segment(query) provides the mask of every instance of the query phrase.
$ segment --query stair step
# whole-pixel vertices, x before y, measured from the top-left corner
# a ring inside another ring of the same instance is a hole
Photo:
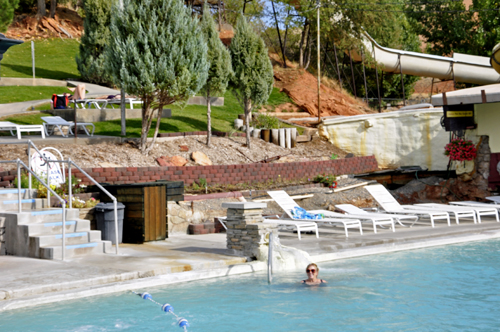
[[[0,200],[14,199],[18,199],[18,189],[0,189]],[[32,189],[31,192],[27,189],[21,189],[21,198],[35,198],[36,196],[36,191]]]
[[[62,234],[62,221],[58,221],[56,222],[35,223],[24,225],[28,227],[28,233],[31,236],[38,236],[54,234]],[[65,228],[67,233],[79,232],[90,231],[90,221],[83,219],[77,219],[75,220],[67,220],[65,223]]]
[[[96,241],[98,242],[86,243],[84,244],[66,245],[65,257],[68,258],[88,255],[91,254],[97,254],[112,253],[112,248],[111,241]],[[52,246],[48,247],[44,247],[40,248],[40,258],[45,259],[61,259],[62,255],[62,246]]]
[[[77,245],[84,244],[101,241],[101,231],[92,231],[87,231],[66,233],[65,236],[66,241],[65,241],[67,245]],[[49,246],[53,246],[62,245],[62,234],[48,234],[46,235],[30,236],[30,247],[36,248],[36,247],[40,248]]]
[[[21,200],[22,211],[38,210],[48,208],[47,200],[45,199],[27,198]],[[4,200],[0,200],[0,211],[13,211],[18,209],[19,200],[17,199]]]

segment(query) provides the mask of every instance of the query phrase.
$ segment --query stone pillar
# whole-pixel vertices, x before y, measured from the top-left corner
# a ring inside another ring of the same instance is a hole
[[[233,250],[237,253],[254,259],[259,259],[263,258],[261,254],[266,252],[267,248],[267,244],[266,235],[271,232],[277,232],[277,224],[272,224],[262,223],[263,219],[262,214],[263,209],[267,207],[266,203],[243,202],[239,203],[222,203],[222,207],[227,209],[227,217],[226,221],[227,231],[227,248]]]

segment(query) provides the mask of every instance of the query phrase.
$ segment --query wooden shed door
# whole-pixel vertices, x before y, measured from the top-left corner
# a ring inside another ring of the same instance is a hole
[[[145,224],[145,241],[149,241],[164,240],[166,237],[166,225],[167,221],[166,214],[166,193],[165,186],[156,186],[152,187],[144,187],[144,202]]]

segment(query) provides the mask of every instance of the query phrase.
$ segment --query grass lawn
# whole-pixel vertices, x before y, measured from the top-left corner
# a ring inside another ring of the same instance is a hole
[[[61,80],[71,78],[79,78],[80,76],[76,66],[75,55],[79,53],[79,42],[75,39],[55,39],[50,39],[34,41],[35,47],[35,74],[36,78],[44,78]],[[33,78],[32,70],[31,47],[30,41],[25,43],[11,47],[4,55],[1,65],[1,77],[7,77]]]
[[[0,104],[26,101],[33,100],[50,99],[52,96],[52,94],[63,94],[64,92],[71,93],[66,87],[39,86],[0,86]],[[48,105],[46,109],[50,108],[50,102],[46,105]]]
[[[207,123],[206,106],[192,105],[187,106],[183,109],[172,104],[172,118],[161,119],[160,129],[159,133],[176,132],[207,131]],[[212,106],[212,130],[228,132],[232,130],[234,121],[243,111],[231,93],[227,92],[225,95],[225,101],[224,106],[218,107]],[[94,123],[96,128],[95,134],[99,135],[120,136],[121,129],[120,124],[120,120],[113,120],[111,121]],[[49,115],[46,112],[42,111],[36,114],[10,116],[0,120],[9,121],[19,124],[43,124],[41,117]],[[127,129],[127,137],[140,137],[141,129],[141,119],[127,119],[126,123]],[[273,89],[273,98],[280,98],[275,94],[280,94],[279,89]],[[149,133],[149,137],[153,135],[156,121],[153,121],[152,128]],[[289,127],[287,124],[283,127]],[[298,132],[301,133],[301,127]]]

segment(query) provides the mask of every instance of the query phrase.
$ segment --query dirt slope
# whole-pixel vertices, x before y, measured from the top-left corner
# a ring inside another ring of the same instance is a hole
[[[24,40],[28,40],[40,38],[51,38],[55,37],[68,38],[80,38],[83,31],[83,20],[78,14],[78,13],[70,9],[62,7],[58,7],[54,18],[43,17],[38,21],[35,17],[35,15],[27,15],[25,14],[16,16],[13,23],[11,25],[5,35],[9,38]]]
[[[318,117],[317,92],[317,79],[310,73],[303,69],[291,68],[281,68],[278,66],[274,66],[274,70],[275,86],[288,95],[302,110],[306,111],[312,116]],[[321,117],[325,116],[342,115],[346,116],[363,114],[372,112],[366,104],[341,91],[336,90],[321,83],[320,94],[321,106]]]

